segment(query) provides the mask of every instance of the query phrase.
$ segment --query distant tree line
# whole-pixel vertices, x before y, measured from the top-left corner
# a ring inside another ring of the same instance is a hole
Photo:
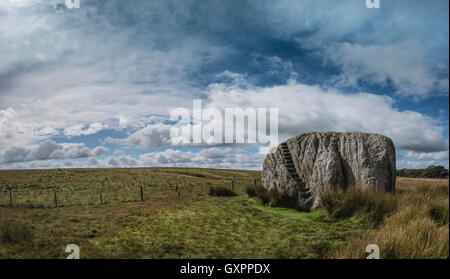
[[[430,166],[424,169],[406,169],[406,168],[399,170],[397,170],[397,176],[401,177],[422,178],[449,178],[449,170],[447,169],[443,166],[438,166],[430,165]]]

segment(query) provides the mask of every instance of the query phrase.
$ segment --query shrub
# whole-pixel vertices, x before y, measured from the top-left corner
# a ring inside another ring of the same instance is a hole
[[[448,258],[449,248],[449,230],[448,226],[437,227],[435,223],[431,220],[422,216],[415,216],[406,223],[398,223],[394,214],[394,218],[390,217],[376,230],[371,231],[366,234],[357,236],[343,246],[337,247],[329,256],[333,258],[364,258],[367,256],[361,247],[365,247],[368,243],[376,243],[380,248],[380,256],[382,259],[409,258]]]
[[[270,196],[268,192],[266,191],[258,193],[258,197],[259,197],[263,205],[269,205],[270,201]]]
[[[273,190],[269,191],[270,203],[271,206],[276,206],[292,208],[297,208],[298,206],[297,200],[289,195],[289,194],[285,192],[281,193],[275,189],[271,189]]]
[[[211,186],[209,190],[209,195],[212,196],[218,196],[227,197],[236,196],[237,194],[230,189],[224,186]]]
[[[262,186],[250,186],[246,188],[246,193],[247,193],[249,197],[255,197],[259,195],[260,193],[265,192],[266,192],[266,189]]]
[[[337,207],[341,205],[342,202],[341,202],[344,198],[344,192],[340,190],[336,190],[338,191],[324,191],[321,195],[320,200],[321,198],[321,204],[329,214],[331,214],[335,211]]]
[[[418,177],[427,178],[448,178],[449,176],[449,170],[442,166],[436,166],[430,165],[430,166],[424,169],[405,169],[397,170],[397,176],[402,177],[411,177],[420,178]]]
[[[376,226],[380,225],[383,221],[385,217],[391,215],[395,210],[397,205],[396,202],[390,194],[378,193],[378,194],[373,201],[373,206],[368,208],[369,212],[370,219],[371,219],[373,224]]]
[[[261,187],[257,193],[258,198],[260,199],[263,205],[278,207],[298,208],[297,200],[296,199],[291,197],[288,193],[282,193],[280,192],[276,189],[275,188],[268,191],[264,188]]]
[[[13,221],[7,221],[0,225],[0,241],[3,243],[20,243],[27,242],[33,240],[34,235],[32,229],[24,224]]]
[[[310,244],[311,250],[316,254],[317,258],[324,259],[325,259],[327,255],[331,249],[331,244],[329,241],[325,240],[318,240],[320,241],[316,241]]]
[[[433,219],[438,225],[442,226],[447,225],[448,227],[449,221],[449,207],[448,203],[444,203],[442,204],[438,204],[432,205],[428,213],[432,220]]]
[[[382,222],[384,218],[395,210],[396,204],[391,194],[375,190],[366,190],[352,189],[345,192],[341,190],[331,191],[325,191],[321,196],[321,201],[322,205],[331,216],[336,219],[345,219],[357,215],[366,215],[374,226],[378,226]]]
[[[327,257],[334,258],[365,258],[367,255],[361,247],[365,247],[369,243],[377,244],[380,248],[380,258],[449,258],[449,235],[448,216],[449,194],[448,181],[426,180],[420,180],[405,178],[397,179],[396,190],[394,194],[387,194],[383,193],[386,198],[386,204],[382,203],[378,204],[372,216],[377,217],[377,209],[382,217],[384,211],[391,210],[389,205],[394,206],[393,212],[386,214],[380,225],[364,234],[356,234],[345,243],[333,246]],[[343,199],[333,197],[332,193],[327,193],[322,201],[325,208],[328,212],[333,212],[333,205],[339,206]]]

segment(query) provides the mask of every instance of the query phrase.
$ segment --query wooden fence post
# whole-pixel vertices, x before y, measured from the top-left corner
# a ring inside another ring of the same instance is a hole
[[[254,179],[253,183],[254,181],[254,187],[256,187],[256,179]]]
[[[57,207],[57,195],[55,190],[54,192],[54,197],[55,207]]]
[[[231,183],[232,185],[232,191],[234,191],[234,181],[233,179]]]
[[[144,187],[140,186],[140,191],[141,201],[145,200],[143,198],[143,188]]]
[[[9,190],[10,203],[10,207],[12,207],[12,191],[10,188]]]
[[[102,193],[101,189],[100,191],[100,198],[101,206],[103,204]]]

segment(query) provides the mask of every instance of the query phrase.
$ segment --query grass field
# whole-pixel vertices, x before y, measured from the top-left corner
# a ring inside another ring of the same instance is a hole
[[[358,210],[347,216],[338,216],[324,207],[309,213],[303,213],[287,208],[263,206],[257,198],[249,198],[245,192],[246,187],[253,185],[254,181],[260,184],[260,173],[255,171],[168,168],[138,168],[134,169],[79,169],[0,171],[0,258],[66,258],[65,247],[72,243],[79,245],[81,258],[365,258],[365,246],[372,243],[379,245],[382,258],[449,258],[448,205],[449,199],[448,180],[398,178],[396,194],[385,194],[380,198],[388,200],[389,210],[384,211],[380,222],[375,225],[369,217],[372,212]],[[237,197],[218,197],[208,195],[211,186],[225,186],[231,189],[232,179]],[[352,199],[345,195],[333,198],[338,206],[347,206]],[[58,206],[54,206],[55,191]],[[141,202],[141,185],[144,200]],[[12,204],[10,208],[10,193],[11,188]]]

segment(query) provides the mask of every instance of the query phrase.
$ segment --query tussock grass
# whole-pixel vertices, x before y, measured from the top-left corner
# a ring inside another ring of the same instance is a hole
[[[265,206],[259,201],[258,190],[248,192],[255,179],[259,180],[261,173],[253,171],[202,169],[151,168],[130,169],[84,169],[0,171],[0,258],[63,258],[67,256],[64,249],[68,243],[77,243],[81,249],[81,258],[365,258],[365,246],[373,243],[379,245],[382,258],[448,258],[448,203],[449,197],[448,180],[432,179],[398,179],[395,193],[379,198],[376,193],[367,198],[355,193],[353,197],[331,198],[330,212],[341,211],[335,215],[322,208],[306,213],[283,207],[275,206],[281,197],[276,193],[263,191],[268,199]],[[210,187],[223,186],[230,189],[230,180],[234,181],[236,198],[209,195]],[[9,195],[5,190],[13,186],[13,207],[9,207]],[[58,208],[54,207],[53,190],[58,190]],[[396,206],[392,210],[383,203],[385,197]],[[140,202],[140,186],[143,186],[144,201]],[[103,194],[103,206],[99,201],[99,189]],[[372,220],[381,220],[376,226]],[[261,188],[259,181],[256,189]]]
[[[439,226],[444,226],[449,224],[449,204],[444,201],[445,202],[438,202],[435,204],[431,205],[428,213],[432,220],[436,222]]]
[[[211,186],[209,189],[209,194],[210,196],[225,197],[232,197],[237,195],[236,193],[227,187],[223,186]]]
[[[246,192],[249,197],[255,197],[259,195],[260,193],[265,192],[266,192],[266,189],[262,186],[258,186],[253,185],[246,187]]]
[[[335,258],[366,258],[364,247],[369,244],[377,244],[380,248],[381,258],[449,258],[449,224],[448,220],[449,210],[449,191],[448,180],[398,178],[397,183],[397,191],[393,194],[384,194],[386,198],[395,204],[394,210],[385,216],[384,220],[374,229],[370,230],[366,233],[352,238],[345,244],[335,248],[329,253],[328,257]],[[370,214],[370,211],[362,210],[363,214]],[[372,199],[370,193],[366,200]]]
[[[0,224],[0,242],[5,243],[3,244],[18,243],[29,242],[33,240],[34,234],[33,230],[28,226],[22,223],[15,221],[9,220]]]
[[[322,205],[333,218],[340,219],[349,218],[355,216],[367,216],[374,227],[378,226],[383,221],[385,217],[392,213],[395,209],[397,205],[395,200],[391,194],[380,191],[370,190],[352,189],[345,192],[341,190],[335,191],[325,191],[321,196],[321,201]]]
[[[266,205],[276,207],[285,207],[294,209],[298,209],[297,199],[291,197],[288,193],[281,193],[274,188],[268,191],[260,191],[258,195],[263,205]]]
[[[160,168],[138,168],[133,169],[85,169],[0,171],[0,189],[5,190],[6,185],[14,186],[13,207],[8,206],[9,200],[8,193],[0,192],[0,225],[9,220],[21,220],[21,225],[32,224],[33,240],[29,237],[18,237],[14,242],[0,243],[0,258],[55,258],[64,259],[67,255],[64,249],[70,242],[79,245],[81,258],[291,258],[323,258],[333,247],[344,243],[351,235],[364,233],[366,226],[358,220],[330,220],[324,210],[306,213],[283,207],[263,206],[256,198],[249,198],[245,189],[254,184],[260,189],[260,172],[232,170]],[[209,196],[210,187],[224,187],[231,189],[230,181],[234,181],[236,197]],[[54,206],[52,194],[49,190],[57,189],[59,207]],[[140,201],[140,186],[143,186],[144,201]],[[99,201],[99,189],[103,194],[103,206]]]
[[[267,206],[278,207],[285,207],[295,209],[299,208],[298,207],[296,199],[292,198],[289,194],[280,192],[275,189],[268,190],[261,186],[250,186],[245,189],[249,197],[258,197],[262,204]]]

